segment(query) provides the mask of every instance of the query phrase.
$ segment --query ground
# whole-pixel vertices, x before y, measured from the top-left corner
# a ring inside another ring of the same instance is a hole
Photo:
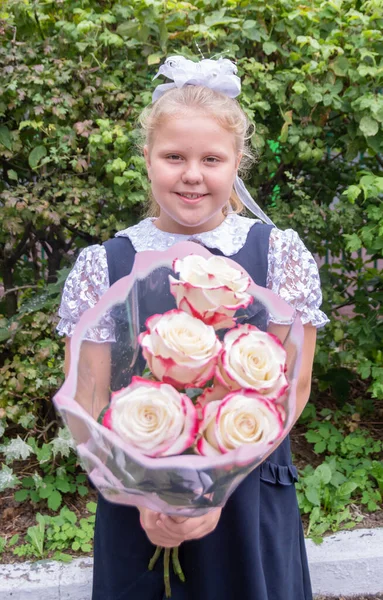
[[[383,595],[379,594],[378,595],[356,596],[351,596],[353,597],[347,596],[316,596],[315,595],[314,600],[383,600]]]

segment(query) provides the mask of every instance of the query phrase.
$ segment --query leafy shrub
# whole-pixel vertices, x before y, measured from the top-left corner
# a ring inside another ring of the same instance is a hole
[[[94,514],[79,520],[75,513],[64,506],[58,515],[53,517],[37,513],[36,518],[37,524],[28,528],[25,539],[21,541],[18,535],[12,537],[8,543],[4,542],[4,547],[13,548],[13,554],[20,557],[44,558],[50,554],[55,560],[69,562],[73,556],[67,552],[78,552],[87,553],[91,552],[94,529],[95,518]],[[87,512],[94,513],[96,509],[96,503],[91,502],[87,504]]]
[[[365,512],[374,512],[381,508],[383,496],[383,463],[381,459],[383,448],[383,442],[372,438],[366,431],[358,429],[347,434],[344,419],[345,411],[334,412],[324,408],[320,413],[319,419],[310,420],[305,436],[307,441],[312,444],[314,452],[324,456],[323,462],[316,467],[308,465],[303,469],[297,487],[298,500],[301,511],[309,514],[309,524],[306,533],[319,542],[322,534],[330,530],[335,531],[341,527],[346,528],[354,526],[355,521],[361,521]],[[355,512],[355,505],[359,505],[359,510]]]

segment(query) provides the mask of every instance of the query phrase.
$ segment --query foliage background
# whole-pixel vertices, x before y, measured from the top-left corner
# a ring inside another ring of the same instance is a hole
[[[56,485],[70,452],[63,432],[55,449],[52,437],[58,430],[50,399],[62,380],[63,344],[55,333],[59,294],[69,266],[82,246],[99,243],[138,220],[148,194],[144,163],[137,150],[137,115],[150,101],[154,75],[164,56],[180,53],[189,56],[235,58],[243,84],[241,104],[256,127],[251,141],[259,159],[246,182],[254,196],[280,228],[295,228],[322,265],[323,307],[332,323],[320,332],[315,362],[313,401],[328,391],[342,407],[351,401],[361,413],[383,397],[381,304],[382,300],[382,274],[378,268],[383,246],[382,194],[383,190],[383,37],[383,4],[381,0],[353,1],[238,0],[182,2],[174,0],[5,0],[0,9],[0,155],[2,175],[0,186],[0,273],[3,289],[0,305],[0,432],[7,463],[0,473],[0,490],[20,485],[15,462],[37,455],[41,478],[49,475],[40,471],[51,460],[52,491],[58,492],[50,508],[60,507],[62,493],[68,492],[67,484]],[[28,481],[20,500],[39,487]],[[80,483],[70,480],[73,494]]]

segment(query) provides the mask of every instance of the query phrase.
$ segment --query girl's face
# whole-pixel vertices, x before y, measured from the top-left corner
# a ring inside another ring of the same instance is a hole
[[[224,219],[222,209],[229,201],[241,156],[236,151],[234,134],[219,125],[215,119],[209,116],[203,116],[200,112],[191,111],[184,116],[168,118],[156,128],[151,146],[145,146],[144,153],[153,195],[160,208],[160,215],[155,223],[159,229],[172,233],[193,234],[211,230],[218,226]]]

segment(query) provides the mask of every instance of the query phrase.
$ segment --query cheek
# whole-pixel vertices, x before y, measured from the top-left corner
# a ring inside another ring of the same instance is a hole
[[[159,188],[163,188],[171,185],[174,180],[176,176],[175,172],[168,169],[165,166],[161,168],[151,169],[151,176],[152,186]]]

